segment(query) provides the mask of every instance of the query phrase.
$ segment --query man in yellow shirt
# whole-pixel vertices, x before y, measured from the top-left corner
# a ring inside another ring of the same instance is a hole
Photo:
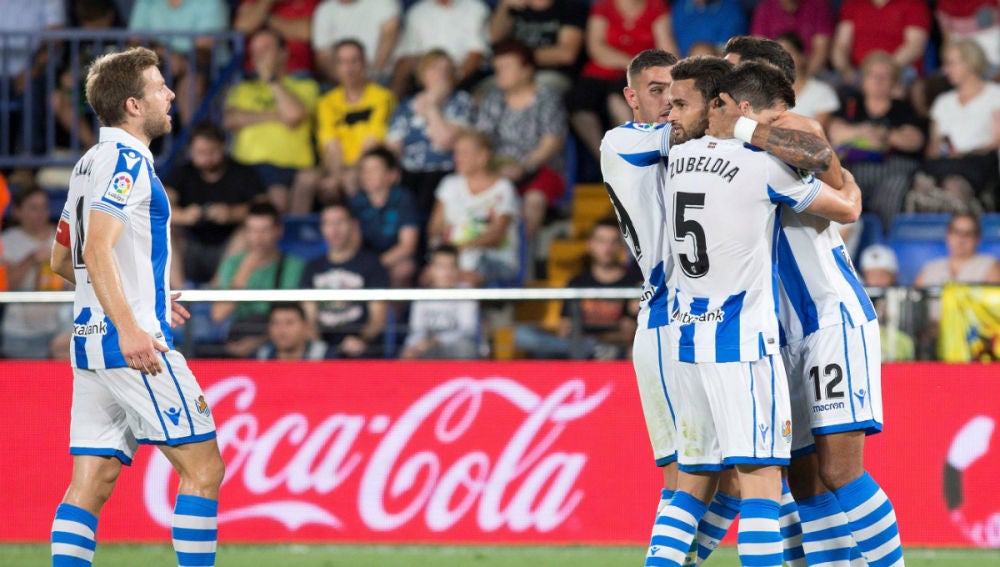
[[[238,162],[254,166],[266,185],[270,199],[281,212],[287,209],[288,195],[299,173],[315,166],[315,156],[312,143],[312,120],[319,94],[318,84],[312,79],[285,75],[287,55],[284,39],[273,30],[264,29],[251,36],[248,49],[257,77],[242,81],[230,90],[225,106],[224,128],[235,134],[231,156]]]
[[[359,41],[346,38],[333,46],[335,75],[340,85],[321,97],[317,104],[317,121],[316,138],[322,167],[309,182],[296,184],[291,207],[292,213],[307,213],[313,210],[317,194],[321,203],[332,202],[355,192],[357,188],[355,165],[361,154],[384,141],[396,100],[390,91],[368,79],[364,49]]]

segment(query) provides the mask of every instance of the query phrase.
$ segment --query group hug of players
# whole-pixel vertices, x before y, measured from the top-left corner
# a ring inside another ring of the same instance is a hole
[[[904,562],[894,510],[885,493],[863,467],[864,437],[882,429],[879,331],[874,308],[854,270],[835,223],[853,223],[860,214],[861,191],[848,171],[842,169],[817,123],[787,110],[795,105],[792,58],[773,40],[738,36],[727,44],[726,58],[696,57],[680,60],[665,51],[646,50],[631,61],[624,95],[634,112],[634,121],[608,131],[601,145],[601,170],[624,236],[645,277],[633,355],[644,412],[657,464],[664,469],[664,484],[645,564],[651,567],[702,564],[739,514],[737,548],[743,566],[903,566]]]

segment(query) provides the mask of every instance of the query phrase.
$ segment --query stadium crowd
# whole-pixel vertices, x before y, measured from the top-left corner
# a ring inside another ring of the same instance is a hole
[[[162,33],[182,30],[206,35],[166,40],[156,47],[165,58],[177,98],[175,124],[187,134],[186,159],[160,173],[172,200],[175,245],[171,284],[179,288],[254,289],[519,286],[535,281],[582,287],[627,286],[637,282],[615,228],[605,196],[601,214],[578,226],[573,209],[590,205],[582,186],[600,182],[597,164],[603,132],[632,118],[622,94],[628,61],[642,49],[661,48],[681,56],[721,53],[730,37],[751,34],[777,39],[792,56],[796,71],[794,111],[820,121],[841,160],[864,190],[865,221],[842,229],[868,285],[1000,283],[1000,162],[1000,0],[984,0],[326,0],[0,0],[0,33],[70,28]],[[487,318],[476,303],[329,303],[312,304],[218,303],[194,315],[194,355],[295,359],[351,357],[474,358],[489,353]],[[62,289],[47,264],[60,195],[49,183],[43,191],[35,170],[17,167],[0,173],[0,207],[13,200],[4,219],[1,286],[11,290]],[[34,117],[53,115],[59,146],[87,148],[95,142],[95,122],[73,88],[80,69],[105,49],[102,42],[81,41],[80,48],[49,50],[10,40],[0,44],[3,99],[14,99],[41,77],[55,52],[58,87],[32,99]],[[622,301],[589,301],[576,307],[529,309],[510,341],[534,356],[625,357],[634,306]],[[3,312],[1,351],[6,357],[67,357],[68,308],[11,304]],[[903,261],[884,241],[897,221],[914,213],[956,215],[947,227],[947,258],[910,268],[916,281],[898,279]],[[214,34],[235,30],[246,37],[243,73],[218,95],[221,109],[216,120],[198,114],[200,100],[213,90],[204,67],[211,65]],[[576,238],[568,274],[553,253],[555,240]],[[39,147],[24,148],[13,119],[6,133],[14,153],[39,153]],[[584,324],[584,341],[570,344],[573,319]],[[899,351],[913,357],[913,339],[903,335]],[[983,214],[994,220],[984,235]]]

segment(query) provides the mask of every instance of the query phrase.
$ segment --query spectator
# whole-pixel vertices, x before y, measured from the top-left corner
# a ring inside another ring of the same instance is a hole
[[[335,63],[338,86],[320,98],[317,107],[317,125],[316,136],[323,168],[314,175],[301,176],[294,189],[291,211],[298,214],[310,213],[317,195],[321,204],[326,204],[343,198],[344,194],[351,195],[357,190],[356,162],[363,152],[382,143],[388,130],[389,120],[395,105],[395,99],[390,91],[367,78],[364,47],[355,39],[345,39],[334,46]]]
[[[275,31],[264,29],[254,35],[249,41],[250,59],[257,73],[256,78],[242,81],[231,90],[225,104],[224,129],[235,134],[232,150],[233,158],[240,163],[254,166],[268,190],[269,198],[280,212],[288,209],[288,194],[300,170],[312,168],[315,162],[311,129],[312,118],[318,96],[318,86],[315,80],[286,76],[287,53],[283,38]]]
[[[475,300],[425,300],[413,302],[410,309],[409,328],[402,357],[408,359],[473,359],[479,357],[478,338],[480,333],[479,306]],[[431,254],[427,270],[430,287],[437,289],[454,289],[459,283],[458,250],[452,246],[445,245],[437,247]]]
[[[311,46],[312,17],[320,0],[241,0],[235,14],[232,28],[248,36],[264,29],[272,29],[287,46],[287,72],[294,75],[305,76],[313,75],[314,69]]]
[[[37,40],[33,40],[26,36],[19,35],[5,39],[3,65],[0,65],[0,87],[7,92],[0,91],[0,99],[22,100],[25,107],[31,104],[31,114],[36,117],[45,116],[45,77],[48,49],[39,49]],[[34,33],[63,28],[66,22],[66,7],[63,0],[12,0],[5,3],[0,12],[0,32]],[[27,111],[23,108],[9,112],[10,126],[7,139],[0,139],[0,148],[10,147],[10,154],[22,152],[39,152],[43,150],[45,133],[42,127],[44,121],[36,118],[31,124],[23,123]],[[24,128],[31,129],[32,147],[25,147],[23,142]],[[29,86],[34,96],[25,99]]]
[[[863,284],[867,287],[876,287],[883,288],[897,285],[898,264],[895,254],[892,249],[884,245],[877,244],[866,247],[860,258],[860,265]],[[884,297],[879,297],[873,301],[879,321],[881,352],[883,362],[896,361],[909,361],[915,359],[915,345],[913,339],[908,335],[900,330],[897,325],[888,319],[885,307],[886,301]]]
[[[619,358],[627,354],[636,330],[637,301],[592,299],[575,302],[564,302],[561,320],[555,334],[546,333],[533,324],[519,325],[515,330],[515,342],[517,349],[536,357],[563,358],[575,355],[584,358],[610,359]],[[584,270],[568,282],[568,288],[599,288],[634,287],[642,283],[643,277],[634,263],[628,267],[623,263],[626,253],[617,220],[609,218],[598,221],[592,229],[587,245],[587,256]],[[572,337],[574,309],[578,310],[582,334],[578,352],[574,353]]]
[[[390,277],[374,253],[362,250],[360,233],[357,220],[346,205],[334,202],[321,210],[321,232],[328,246],[327,255],[310,261],[302,275],[300,283],[301,288],[324,289],[370,289],[387,288]],[[387,304],[383,301],[355,302],[327,301],[318,303],[309,302],[305,306],[310,320],[316,322],[321,336],[338,356],[357,358],[369,358],[383,354],[382,342],[387,318]]]
[[[445,177],[437,189],[435,207],[427,230],[429,245],[449,244],[459,248],[459,262],[462,283],[478,286],[488,282],[511,281],[516,278],[520,267],[518,219],[519,211],[516,190],[510,181],[498,175],[492,167],[493,152],[491,140],[486,134],[469,130],[459,136],[454,149],[456,173]]]
[[[954,89],[941,94],[931,106],[930,139],[927,148],[927,161],[924,170],[940,182],[948,175],[958,175],[967,180],[972,188],[978,189],[978,198],[989,207],[1000,205],[1000,175],[998,171],[998,151],[1000,147],[1000,84],[983,79],[989,65],[979,45],[971,39],[961,39],[947,46],[944,51],[944,72]]]
[[[399,0],[323,0],[316,9],[312,21],[312,45],[317,68],[329,79],[336,79],[334,46],[345,39],[354,39],[358,41],[367,55],[366,64],[371,76],[380,82],[387,82],[391,74],[391,58],[399,37],[401,10]]]
[[[960,39],[972,39],[979,44],[994,69],[1000,68],[1000,3],[995,0],[935,0],[935,14],[945,45]]]
[[[825,70],[828,62],[833,31],[833,14],[829,0],[762,0],[754,9],[750,34],[777,40],[784,34],[795,33],[801,44],[803,39],[808,38],[808,44],[798,50],[805,52],[799,55],[804,59],[801,72],[806,80],[817,75]]]
[[[1000,260],[988,254],[981,254],[976,252],[981,236],[981,229],[978,217],[970,214],[956,214],[950,220],[945,240],[948,251],[947,257],[930,261],[922,267],[915,280],[915,286],[919,288],[941,286],[949,282],[973,284],[1000,284]]]
[[[278,247],[282,232],[282,221],[277,209],[269,203],[258,203],[251,206],[244,221],[242,231],[247,247],[246,251],[233,254],[223,259],[216,277],[219,289],[298,289],[305,262],[302,258],[282,253]],[[245,358],[255,351],[267,340],[266,329],[270,304],[266,302],[215,302],[211,308],[211,318],[218,325],[231,320],[225,351],[231,356]]]
[[[417,65],[416,76],[421,89],[416,95],[403,101],[392,117],[386,139],[389,147],[401,157],[403,171],[401,184],[414,192],[422,226],[428,222],[434,203],[434,192],[442,179],[454,170],[452,148],[459,133],[471,125],[472,109],[472,98],[466,91],[455,91],[455,69],[453,63],[444,50],[434,49],[423,55]]]
[[[560,94],[568,91],[578,73],[583,54],[584,32],[586,25],[586,6],[578,0],[500,0],[489,21],[490,42],[495,45],[508,41],[515,41],[525,45],[532,50],[534,60],[537,66],[536,81]]]
[[[600,0],[592,5],[586,25],[586,45],[589,59],[584,66],[576,87],[569,92],[566,102],[574,131],[595,160],[600,160],[600,144],[603,134],[608,128],[631,120],[633,114],[621,94],[626,84],[625,71],[632,57],[646,49],[657,48],[677,53],[670,27],[670,13],[662,0]]]
[[[113,45],[103,45],[103,41],[91,40],[80,40],[76,53],[64,42],[60,47],[61,54],[56,65],[56,73],[58,84],[51,94],[52,111],[56,120],[56,145],[62,148],[85,149],[97,144],[93,125],[93,116],[85,99],[85,77],[81,72],[74,78],[73,69],[84,70],[96,57],[117,48]],[[113,3],[109,0],[79,0],[73,3],[73,13],[78,21],[81,29],[91,31],[107,30],[112,28],[118,16]],[[72,138],[75,129],[76,139]]]
[[[257,350],[255,357],[259,360],[312,361],[331,358],[328,345],[324,341],[311,338],[312,331],[302,304],[297,302],[276,302],[271,307],[268,318],[268,342]]]
[[[865,188],[863,202],[865,210],[878,213],[885,226],[889,226],[895,214],[900,210],[914,173],[919,166],[919,159],[924,142],[923,124],[909,103],[892,97],[893,88],[901,78],[901,69],[895,59],[886,52],[876,51],[868,55],[862,65],[861,93],[846,98],[829,126],[830,141],[838,151],[842,164],[852,171],[859,185]]]
[[[2,232],[1,261],[6,270],[11,291],[61,291],[67,288],[64,281],[53,272],[49,264],[50,253],[55,234],[55,227],[49,220],[49,201],[45,191],[36,186],[22,188],[14,197],[13,217],[19,224]],[[2,351],[6,358],[42,359],[52,357],[68,359],[70,336],[65,330],[72,322],[72,313],[68,305],[16,303],[7,306],[3,313],[2,326]]]
[[[173,285],[180,287],[187,280],[205,284],[212,278],[222,259],[230,238],[245,218],[252,202],[266,199],[266,189],[254,169],[236,162],[226,154],[226,134],[215,124],[207,122],[195,126],[191,129],[188,161],[172,169],[166,177],[164,185],[171,199],[171,224],[177,238],[173,239]]]
[[[835,111],[841,107],[834,88],[810,74],[808,68],[809,62],[806,58],[801,37],[796,32],[788,32],[780,35],[777,39],[778,43],[791,55],[795,66],[795,79],[793,85],[795,93],[795,107],[789,110],[807,117],[817,120],[824,128],[828,127]]]
[[[398,98],[402,98],[411,92],[410,84],[414,68],[422,55],[434,49],[444,50],[457,65],[457,82],[467,88],[477,77],[480,66],[488,52],[486,24],[490,14],[490,8],[481,0],[419,0],[405,13],[404,30],[397,52],[398,59],[393,72],[392,90]]]
[[[844,0],[836,28],[831,56],[831,63],[845,85],[854,86],[858,80],[858,68],[871,52],[882,51],[890,53],[894,61],[903,69],[913,68],[912,79],[922,71],[922,59],[926,49],[931,23],[930,11],[925,0]]]
[[[531,50],[521,44],[509,43],[496,47],[494,58],[497,88],[486,95],[480,106],[475,128],[489,134],[493,142],[500,175],[514,183],[523,201],[523,215],[527,237],[531,241],[544,221],[548,209],[554,206],[565,190],[565,182],[562,175],[562,150],[566,136],[566,115],[559,96],[548,88],[534,82],[534,66]]]
[[[413,198],[409,191],[398,184],[400,173],[397,159],[391,151],[382,146],[366,151],[360,159],[360,180],[361,190],[351,198],[349,205],[354,215],[359,221],[362,238],[362,248],[367,252],[377,255],[381,264],[388,271],[391,288],[408,287],[412,282],[416,267],[415,259],[421,227]]]
[[[747,13],[737,0],[675,0],[673,4],[671,29],[677,44],[676,50],[666,49],[680,57],[688,57],[692,46],[700,42],[706,42],[721,47],[733,36],[746,34],[749,29]]]
[[[127,28],[135,32],[203,32],[207,34],[225,31],[229,28],[228,8],[222,0],[137,0],[132,9]],[[206,70],[211,59],[211,49],[215,39],[207,35],[193,39],[186,37],[168,37],[165,43],[166,51],[158,53],[162,59],[167,59],[167,68],[174,84],[173,90],[177,93],[176,101],[182,124],[188,124],[205,91],[205,77],[198,72]],[[195,69],[191,67],[189,56],[192,50],[196,50]]]

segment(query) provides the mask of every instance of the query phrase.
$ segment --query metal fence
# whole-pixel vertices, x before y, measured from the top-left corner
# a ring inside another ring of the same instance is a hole
[[[137,45],[149,46],[161,55],[163,76],[174,91],[182,67],[186,73],[196,74],[198,79],[186,81],[187,88],[175,93],[192,110],[188,122],[195,123],[204,119],[221,119],[222,95],[228,86],[240,78],[244,52],[244,36],[237,32],[214,33],[172,32],[143,33],[124,30],[90,30],[77,29],[33,33],[21,32],[0,32],[0,168],[56,166],[72,166],[87,148],[81,147],[79,137],[81,125],[88,124],[97,132],[98,120],[85,101],[84,85],[88,64],[99,55]],[[185,144],[183,123],[175,119],[175,132],[165,137],[154,146],[158,166],[166,168]],[[53,109],[55,92],[68,97],[70,118],[61,125]],[[20,89],[17,70],[18,61],[26,61],[29,74]],[[207,37],[213,40],[211,49],[194,48],[194,39]]]

